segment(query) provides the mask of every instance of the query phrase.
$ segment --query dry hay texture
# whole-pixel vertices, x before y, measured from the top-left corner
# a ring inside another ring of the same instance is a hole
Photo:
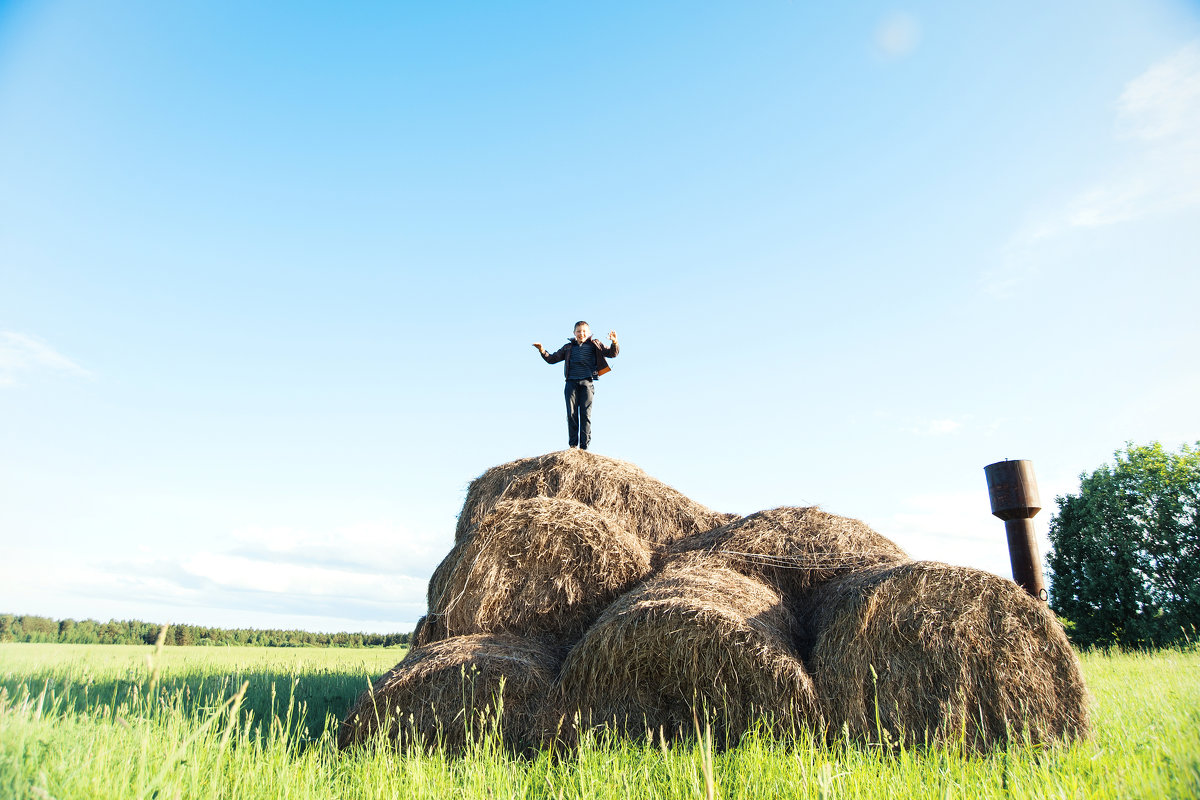
[[[411,650],[406,657],[359,698],[339,727],[338,746],[342,750],[381,737],[399,747],[429,750],[440,747],[456,755],[498,730],[504,746],[520,752],[536,745],[541,736],[533,725],[544,699],[550,691],[563,653],[536,641],[509,635],[476,635],[449,639]]]
[[[897,545],[859,520],[834,515],[813,507],[783,507],[752,514],[677,542],[670,549],[670,553],[706,552],[720,557],[740,571],[771,583],[792,600],[802,600],[816,587],[847,573],[906,562],[910,559]]]
[[[512,632],[566,642],[577,640],[611,601],[644,578],[650,572],[650,551],[647,544],[606,515],[572,499],[550,497],[499,501],[470,538],[457,544],[434,575],[429,588],[429,613],[419,638],[422,643],[446,637],[480,633]]]
[[[711,719],[716,744],[728,747],[759,720],[785,738],[803,726],[863,741],[913,745],[961,742],[969,749],[986,750],[1016,741],[1049,742],[1088,735],[1088,700],[1077,659],[1050,610],[1010,581],[976,570],[911,560],[893,543],[861,522],[809,508],[779,508],[739,518],[702,507],[628,463],[573,449],[491,468],[471,484],[458,524],[455,546],[429,581],[429,614],[416,626],[411,653],[357,702],[338,735],[341,748],[379,735],[404,746],[428,747],[439,740],[456,753],[495,725],[495,692],[504,678],[502,738],[507,747],[518,750],[553,741],[576,743],[581,730],[603,726],[637,739],[660,729],[670,739],[693,735],[696,720]]]
[[[1089,731],[1088,699],[1078,660],[1061,627],[1047,607],[1012,582],[978,570],[930,562],[917,562],[845,577],[814,592],[805,620],[818,634],[810,663],[831,737],[846,729],[853,739],[911,744],[960,742],[970,750],[987,750],[1024,739],[1038,743],[1082,737]]]
[[[676,490],[651,477],[634,464],[576,449],[572,449],[514,461],[490,469],[471,483],[456,529],[456,544],[469,538],[500,501],[542,496],[573,499],[611,516],[620,525],[638,537],[659,544],[668,544],[695,533],[713,528],[737,517],[713,511],[691,500]]]
[[[689,736],[710,717],[715,741],[721,746],[731,745],[759,718],[779,734],[816,720],[817,707],[812,683],[791,643],[795,621],[776,590],[709,557],[693,554],[676,558],[657,575],[613,602],[570,653],[562,667],[557,690],[546,713],[545,728],[569,744],[577,740],[576,722],[582,728],[607,726],[634,738],[661,731],[669,740]]]

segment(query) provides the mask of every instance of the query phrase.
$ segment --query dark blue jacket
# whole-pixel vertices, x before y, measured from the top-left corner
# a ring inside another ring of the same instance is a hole
[[[606,357],[615,358],[619,352],[619,346],[615,343],[609,346],[604,345],[598,338],[593,338],[589,341],[596,349],[596,360],[593,378],[597,378],[611,371],[611,367],[606,363]],[[559,349],[553,353],[549,353],[542,356],[545,361],[551,364],[565,361],[564,376],[569,376],[570,370],[570,354],[575,339],[571,339]]]

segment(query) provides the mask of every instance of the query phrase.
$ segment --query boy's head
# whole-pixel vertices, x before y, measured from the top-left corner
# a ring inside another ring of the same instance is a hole
[[[581,320],[576,323],[574,327],[574,337],[577,343],[581,343],[587,340],[590,335],[590,328],[587,322]]]

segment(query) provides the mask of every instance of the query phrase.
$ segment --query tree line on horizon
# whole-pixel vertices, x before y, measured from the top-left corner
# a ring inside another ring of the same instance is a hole
[[[410,632],[382,634],[360,633],[319,633],[301,630],[255,629],[244,628],[230,629],[182,624],[169,625],[164,643],[173,646],[207,645],[222,646],[311,647],[388,647],[409,645]],[[163,625],[136,620],[111,620],[104,623],[91,619],[78,620],[70,619],[57,620],[46,617],[27,615],[0,614],[0,642],[88,644],[156,644]]]

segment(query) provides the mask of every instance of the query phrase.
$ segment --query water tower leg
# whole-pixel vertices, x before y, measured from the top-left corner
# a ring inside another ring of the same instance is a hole
[[[1048,596],[1044,579],[1040,565],[1037,543],[1032,520],[1027,518],[1005,520],[1005,525],[1008,543],[1013,580],[1025,589],[1033,597],[1046,601]]]

